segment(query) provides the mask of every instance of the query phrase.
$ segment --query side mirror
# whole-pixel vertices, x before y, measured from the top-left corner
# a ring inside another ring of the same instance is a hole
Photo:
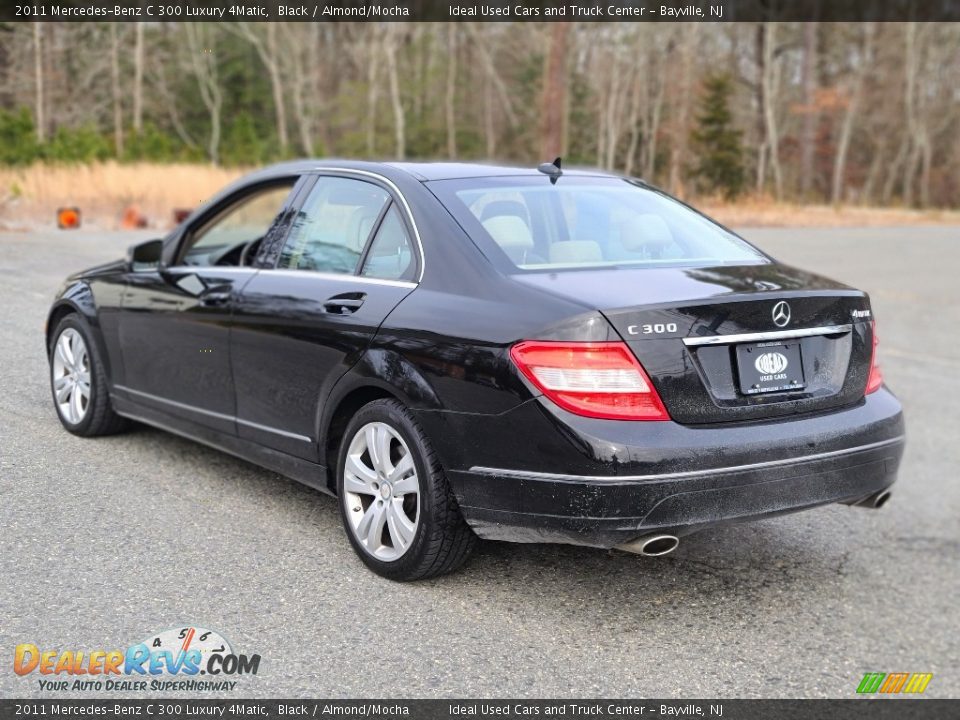
[[[132,272],[140,272],[156,270],[160,268],[162,264],[163,241],[160,239],[154,239],[129,247],[127,254],[127,262],[128,270]]]

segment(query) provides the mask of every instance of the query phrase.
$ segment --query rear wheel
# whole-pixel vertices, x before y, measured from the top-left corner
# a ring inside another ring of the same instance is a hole
[[[350,542],[364,563],[378,574],[394,580],[406,581],[422,579],[453,571],[465,562],[476,544],[476,537],[464,520],[436,454],[413,415],[399,401],[383,399],[372,402],[360,409],[347,426],[338,459],[338,493],[342,519]]]
[[[95,436],[115,433],[127,428],[127,421],[114,413],[110,401],[104,369],[86,324],[78,315],[70,314],[61,320],[54,331],[50,348],[51,387],[55,406],[62,424],[71,433],[82,436]]]

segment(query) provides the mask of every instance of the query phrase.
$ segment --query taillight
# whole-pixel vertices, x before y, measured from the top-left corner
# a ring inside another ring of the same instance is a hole
[[[578,415],[596,418],[627,420],[669,420],[669,416],[647,375],[628,347],[624,342],[571,342],[525,341],[511,347],[510,356],[522,373],[548,398],[562,408]]]
[[[879,389],[883,384],[883,376],[878,362],[877,353],[877,348],[879,341],[876,329],[875,320],[872,324],[872,346],[870,368],[865,394],[869,394]]]

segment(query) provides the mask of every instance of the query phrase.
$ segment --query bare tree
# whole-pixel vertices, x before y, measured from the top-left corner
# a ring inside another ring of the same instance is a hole
[[[563,154],[563,137],[566,82],[566,72],[570,24],[566,22],[556,22],[551,25],[550,44],[545,66],[543,90],[541,95],[539,156],[545,160]]]
[[[404,159],[406,155],[406,139],[405,116],[400,90],[397,50],[401,28],[399,23],[390,23],[386,32],[385,51],[388,79],[394,120],[395,138],[395,156],[399,159]]]
[[[138,134],[142,131],[143,121],[143,77],[144,55],[144,22],[135,22],[135,31],[134,68],[133,101],[133,131]]]
[[[382,32],[375,25],[367,38],[366,48],[367,114],[366,120],[367,124],[366,140],[367,154],[373,156],[376,152],[376,134],[378,114],[377,109],[379,97],[379,71],[381,64],[380,58],[382,47]]]
[[[675,100],[677,111],[673,124],[672,140],[670,152],[668,184],[671,192],[681,196],[685,195],[682,177],[687,153],[690,128],[691,103],[693,95],[694,59],[700,28],[699,23],[683,24],[680,33],[680,60],[679,81],[675,88],[677,96]]]
[[[760,82],[762,87],[762,111],[765,137],[764,146],[774,180],[775,198],[780,199],[783,194],[783,182],[779,151],[780,140],[777,113],[780,85],[780,73],[779,54],[776,48],[776,35],[779,23],[772,21],[762,23],[762,61]],[[763,175],[762,170],[758,175],[758,191],[763,189]]]
[[[253,23],[243,22],[235,25],[227,24],[226,27],[233,28],[252,45],[266,68],[271,85],[278,141],[282,155],[286,155],[289,145],[283,72],[281,61],[282,54],[278,44],[278,23]],[[264,27],[262,36],[258,28]]]
[[[119,50],[119,39],[117,29],[118,23],[109,23],[111,44],[110,59],[110,66],[111,90],[113,110],[113,125],[115,152],[118,156],[122,156],[124,149],[123,114],[122,105],[122,95],[120,85]]]
[[[800,198],[808,198],[813,184],[815,143],[818,120],[817,101],[817,75],[816,62],[818,54],[818,22],[809,22],[804,24],[804,42],[802,76],[801,81],[804,95],[803,106],[803,122],[800,143],[801,154],[800,163]]]
[[[220,84],[212,30],[207,23],[185,23],[184,27],[189,49],[187,55],[190,67],[196,79],[201,98],[210,118],[210,131],[207,148],[208,156],[213,163],[219,162],[219,151],[221,132],[221,114],[223,99]]]
[[[314,68],[309,62],[310,49],[312,44],[312,26],[306,23],[289,23],[284,26],[284,35],[287,47],[287,54],[290,59],[292,80],[292,104],[301,147],[304,153],[309,156],[314,155],[313,130],[313,120],[315,113],[308,109],[308,98],[313,98],[316,90],[312,88],[304,65]]]
[[[843,186],[849,149],[853,132],[863,95],[864,83],[868,70],[872,66],[873,50],[873,23],[868,23],[863,26],[861,45],[856,54],[856,67],[852,81],[852,87],[849,91],[848,98],[834,157],[831,190],[831,202],[836,205],[842,200]]]
[[[447,153],[450,158],[457,158],[456,104],[457,74],[457,23],[449,23],[447,27],[447,64],[445,98],[445,112],[447,139]]]
[[[44,103],[44,68],[43,59],[42,24],[38,22],[33,22],[34,64],[35,92],[35,119],[37,140],[42,143],[46,138],[46,123]]]

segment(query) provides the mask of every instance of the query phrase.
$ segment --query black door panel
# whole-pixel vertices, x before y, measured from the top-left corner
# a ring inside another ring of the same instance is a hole
[[[303,271],[266,270],[258,273],[236,298],[231,353],[236,387],[238,432],[241,437],[311,460],[318,460],[317,436],[320,411],[333,385],[360,357],[386,316],[415,286],[410,283],[369,280],[348,275],[336,276]],[[330,303],[342,305],[338,309],[330,309]]]
[[[120,336],[125,368],[124,388],[135,395],[132,399],[178,414],[187,414],[190,419],[210,426],[222,432],[234,433],[235,398],[230,367],[229,346],[230,297],[259,271],[249,268],[209,267],[181,267],[155,272],[131,274],[124,300],[124,309],[120,324]]]

